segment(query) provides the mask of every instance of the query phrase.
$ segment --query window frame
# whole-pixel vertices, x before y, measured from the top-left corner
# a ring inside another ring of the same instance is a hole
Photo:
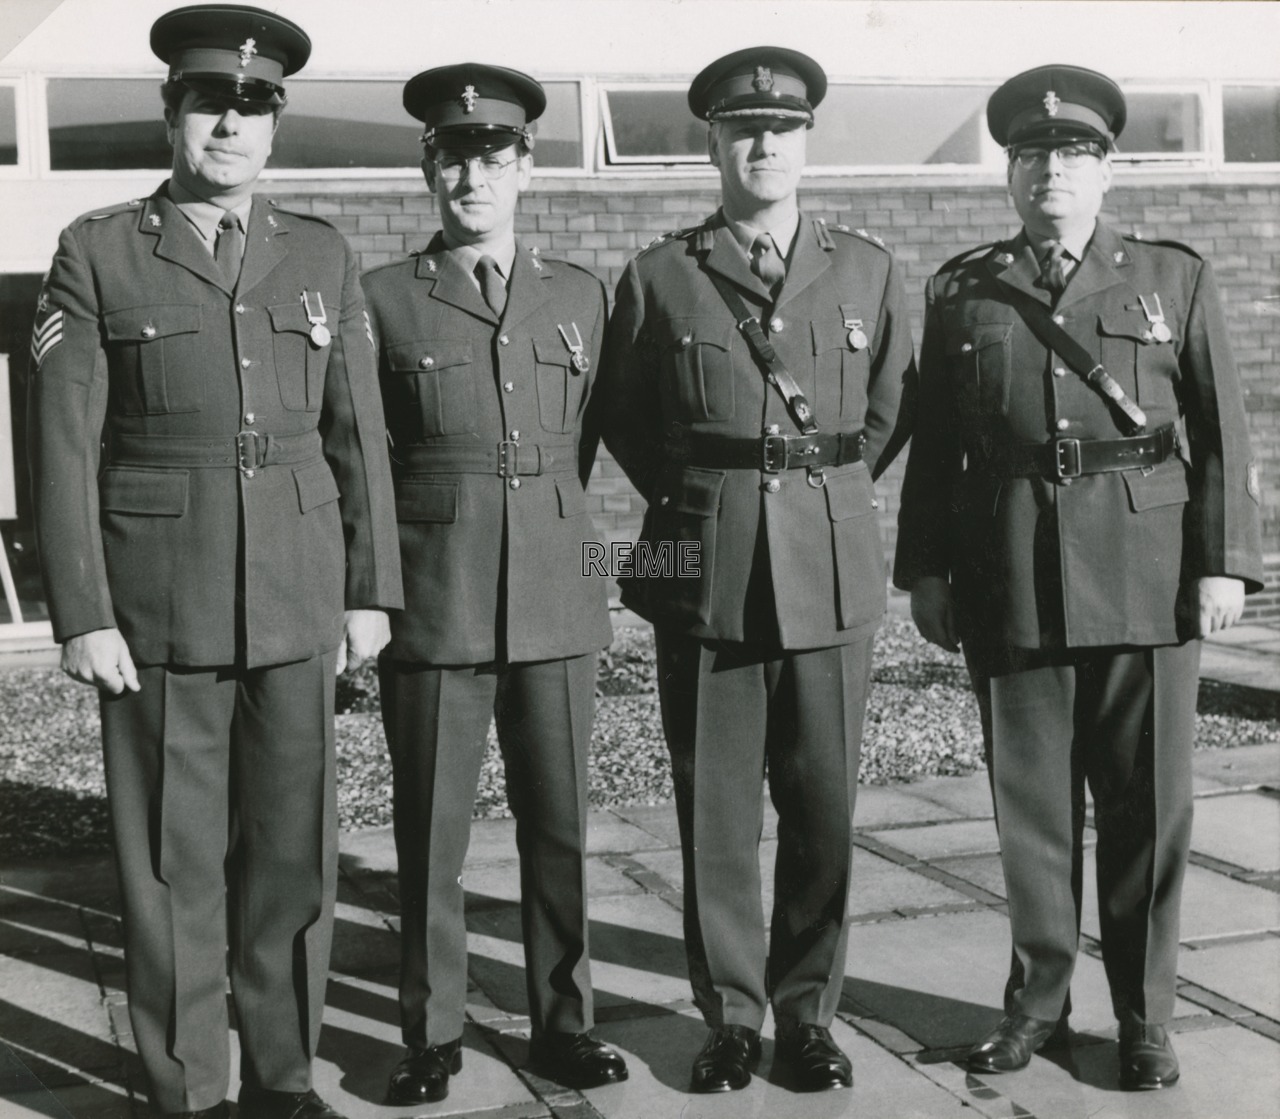
[[[1251,162],[1247,161],[1228,161],[1226,155],[1225,91],[1227,87],[1261,88],[1273,90],[1280,97],[1280,80],[1254,79],[1241,79],[1231,78],[1211,83],[1211,95],[1216,101],[1214,117],[1217,127],[1216,150],[1221,153],[1218,165],[1222,170],[1231,172],[1254,171],[1275,173],[1280,171],[1280,160]]]
[[[1200,145],[1198,149],[1175,152],[1128,151],[1123,149],[1123,131],[1120,138],[1121,150],[1111,153],[1114,166],[1127,172],[1163,172],[1173,169],[1215,170],[1223,167],[1221,138],[1222,132],[1221,113],[1214,118],[1211,94],[1212,81],[1174,82],[1144,81],[1118,81],[1126,97],[1132,94],[1190,94],[1195,97],[1199,111]]]
[[[24,74],[0,72],[0,85],[15,90],[14,111],[16,162],[11,165],[0,165],[0,179],[18,179],[35,177],[36,170],[33,160],[33,134],[32,109],[29,96],[29,80]]]

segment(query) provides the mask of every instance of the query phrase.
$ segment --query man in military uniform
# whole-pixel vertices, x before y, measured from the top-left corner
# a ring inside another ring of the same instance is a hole
[[[969,1067],[986,1073],[1022,1068],[1039,1047],[1066,1040],[1066,1000],[1077,948],[1081,898],[1082,781],[1087,777],[1094,801],[1103,956],[1119,1028],[1121,1087],[1157,1089],[1176,1082],[1179,1068],[1165,1027],[1174,1009],[1180,893],[1188,854],[1192,809],[1191,762],[1201,638],[1239,620],[1245,592],[1262,586],[1257,477],[1249,452],[1241,390],[1211,269],[1188,247],[1121,236],[1098,218],[1113,173],[1108,157],[1125,122],[1125,100],[1113,81],[1092,71],[1054,64],[1020,74],[998,89],[987,106],[990,131],[1009,152],[1009,188],[1024,229],[1011,241],[981,248],[947,263],[929,283],[918,417],[903,491],[895,581],[912,594],[912,612],[924,637],[948,649],[962,643],[991,704],[995,796],[1016,963],[1002,1023],[969,1054]]]
[[[688,101],[695,115],[710,122],[709,154],[721,177],[722,209],[700,225],[663,239],[630,262],[618,288],[602,383],[605,441],[649,505],[640,543],[652,553],[676,542],[699,552],[699,577],[627,579],[623,600],[655,623],[661,705],[672,762],[684,860],[686,950],[695,999],[711,1031],[692,1068],[692,1088],[699,1093],[743,1088],[759,1059],[761,1025],[771,1002],[780,1056],[803,1090],[848,1087],[851,1065],[828,1031],[842,990],[853,811],[872,642],[885,608],[884,558],[873,482],[902,443],[893,433],[904,382],[914,367],[900,272],[878,237],[800,216],[795,195],[816,107],[826,90],[819,64],[799,52],[760,46],[712,62],[693,80]],[[779,821],[773,910],[767,960],[758,859],[765,768]]]
[[[149,198],[88,213],[64,230],[41,298],[32,345],[29,433],[38,537],[48,599],[65,672],[100,689],[107,790],[122,893],[131,1022],[157,1112],[227,1116],[229,1050],[226,987],[228,953],[241,1052],[241,1119],[335,1116],[310,1087],[328,971],[337,858],[333,709],[335,668],[374,655],[390,635],[385,612],[402,602],[384,426],[355,260],[337,231],[318,219],[278,209],[251,195],[285,101],[283,78],[305,64],[311,42],[294,23],[258,9],[218,5],[171,11],[152,27],[151,47],[171,68],[162,92],[173,159],[172,177]]]
[[[382,708],[394,771],[394,814],[402,913],[401,1018],[407,1052],[390,1077],[389,1103],[410,1104],[443,1099],[461,1066],[467,968],[462,869],[490,718],[496,717],[521,865],[522,911],[534,1067],[551,1078],[580,1088],[627,1078],[625,1062],[588,1033],[593,1024],[585,885],[586,784],[597,652],[612,640],[603,579],[582,577],[583,542],[595,538],[583,491],[598,440],[585,423],[605,320],[603,285],[577,266],[547,261],[520,246],[513,233],[517,200],[532,175],[533,122],[546,106],[542,86],[525,74],[497,67],[466,64],[426,70],[406,83],[405,110],[425,124],[423,170],[444,226],[422,251],[364,276],[390,430],[406,600],[380,664]]]

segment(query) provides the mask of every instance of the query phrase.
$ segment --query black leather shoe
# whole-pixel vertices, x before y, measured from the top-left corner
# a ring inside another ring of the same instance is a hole
[[[1020,1014],[1004,1018],[999,1026],[974,1047],[967,1056],[967,1065],[972,1071],[992,1073],[1013,1071],[1026,1067],[1034,1053],[1044,1048],[1065,1046],[1069,1041],[1069,1030],[1066,1017],[1055,1020],[1043,1020]]]
[[[303,1092],[287,1092],[242,1086],[239,1098],[238,1109],[240,1119],[345,1119],[342,1115],[322,1100],[314,1090]]]
[[[530,1045],[530,1064],[535,1072],[567,1087],[586,1088],[624,1081],[629,1077],[625,1060],[615,1050],[586,1033],[547,1032],[534,1035]]]
[[[1121,1019],[1119,1037],[1120,1088],[1129,1091],[1154,1090],[1171,1086],[1178,1081],[1180,1074],[1179,1062],[1173,1050],[1167,1031],[1163,1026],[1145,1023],[1138,1019],[1127,1016]]]
[[[828,1028],[802,1022],[796,1028],[778,1032],[777,1051],[780,1058],[791,1065],[798,1087],[802,1091],[819,1091],[853,1087],[852,1067],[849,1058],[834,1041]]]
[[[386,1098],[389,1105],[411,1105],[426,1102],[436,1102],[447,1098],[450,1075],[458,1073],[462,1066],[461,1038],[447,1043],[422,1049],[410,1048],[391,1074]]]
[[[759,1062],[761,1051],[759,1031],[747,1027],[732,1025],[722,1025],[713,1029],[692,1064],[691,1082],[692,1092],[707,1093],[737,1090],[746,1087]]]
[[[229,1108],[225,1100],[210,1107],[202,1109],[176,1112],[164,1112],[158,1113],[163,1119],[229,1119]]]

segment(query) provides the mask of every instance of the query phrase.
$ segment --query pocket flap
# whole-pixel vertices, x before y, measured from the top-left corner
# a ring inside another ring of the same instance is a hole
[[[394,372],[417,373],[463,365],[472,363],[472,347],[470,341],[456,341],[420,340],[389,345],[386,349],[389,368]]]
[[[713,516],[719,511],[720,495],[725,477],[725,472],[687,468],[681,474],[674,491],[670,496],[669,506],[676,511],[702,516]]]
[[[300,300],[295,302],[267,307],[273,330],[277,332],[293,332],[310,334],[312,325]]]
[[[399,486],[396,496],[397,521],[404,522],[454,523],[457,519],[458,505],[458,482],[404,482]]]
[[[826,320],[811,322],[814,355],[832,350],[853,350],[849,338],[852,328],[845,326],[843,322]],[[874,320],[861,320],[861,328],[869,342],[874,337],[875,325]]]
[[[1159,344],[1152,331],[1151,324],[1141,311],[1121,311],[1099,316],[1098,331],[1100,335],[1126,338],[1142,345]]]
[[[576,478],[556,478],[555,483],[558,497],[560,516],[564,518],[576,516],[586,512],[585,493]]]
[[[536,362],[543,364],[550,364],[562,366],[570,366],[572,355],[561,339],[552,340],[534,340],[534,347]]]
[[[1185,503],[1190,499],[1186,469],[1180,461],[1160,466],[1145,476],[1141,471],[1124,471],[1123,476],[1128,491],[1131,508],[1135,513],[1158,507]]]
[[[340,493],[327,461],[319,461],[294,469],[294,477],[297,488],[300,510],[303,514],[317,506],[338,500]]]
[[[709,345],[725,351],[730,349],[734,326],[719,319],[688,318],[670,320],[660,329],[660,337],[664,334],[669,338],[664,348],[678,352],[689,350],[698,345]]]
[[[199,332],[202,320],[202,307],[198,304],[165,304],[131,308],[104,313],[103,318],[107,339],[114,341],[129,341],[146,342],[173,335]]]
[[[1002,323],[965,323],[947,337],[946,351],[949,356],[968,353],[993,345],[1005,343],[1010,338],[1014,325],[1011,321]]]
[[[103,471],[99,482],[100,508],[107,512],[143,515],[180,517],[186,512],[188,493],[188,472],[184,470],[154,470],[120,467],[112,467]]]
[[[827,500],[829,516],[832,521],[839,521],[869,514],[876,510],[874,489],[869,473],[864,467],[845,474],[829,475],[824,488]]]

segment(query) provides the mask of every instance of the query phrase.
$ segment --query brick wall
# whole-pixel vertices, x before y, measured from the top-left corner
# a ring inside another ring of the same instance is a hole
[[[1222,293],[1238,366],[1245,389],[1248,417],[1263,488],[1263,540],[1268,559],[1268,592],[1250,600],[1249,618],[1280,622],[1280,281],[1280,187],[1142,181],[1134,177],[1112,189],[1104,217],[1125,230],[1138,227],[1145,237],[1180,240],[1212,260]],[[883,238],[902,264],[918,347],[922,325],[924,281],[949,257],[966,248],[1010,235],[1018,228],[1003,185],[941,185],[812,179],[803,185],[800,204],[807,215],[871,230]],[[701,179],[614,182],[540,179],[522,196],[517,221],[518,237],[547,254],[591,268],[613,288],[630,256],[660,233],[694,224],[717,207],[715,182]],[[303,184],[275,194],[280,203],[327,216],[346,234],[365,268],[383,263],[420,246],[438,226],[433,199],[416,183]],[[597,526],[606,539],[633,538],[639,529],[644,504],[606,454],[599,461],[587,495]],[[887,556],[892,556],[903,455],[880,483]]]

